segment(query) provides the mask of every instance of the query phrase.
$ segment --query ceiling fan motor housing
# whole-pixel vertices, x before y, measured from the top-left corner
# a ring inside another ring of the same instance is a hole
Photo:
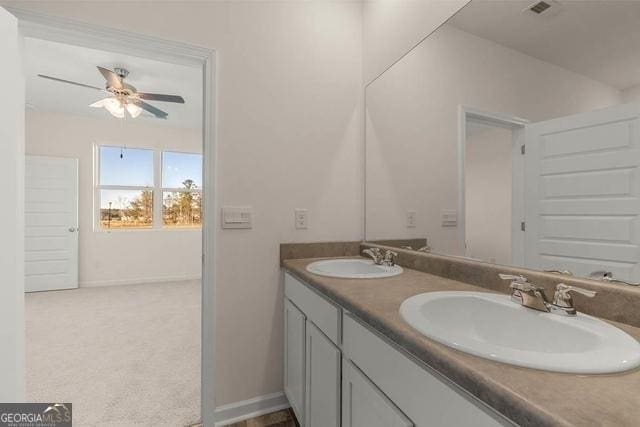
[[[127,69],[123,68],[116,67],[115,69],[114,67],[114,71],[121,79],[125,79],[129,74],[129,72]]]
[[[114,69],[114,73],[117,74],[120,79],[121,83],[121,87],[117,87],[111,86],[107,83],[106,89],[110,92],[117,96],[122,97],[131,97],[136,95],[137,91],[135,87],[131,85],[124,82],[124,79],[129,75],[129,71],[127,69],[115,67]]]

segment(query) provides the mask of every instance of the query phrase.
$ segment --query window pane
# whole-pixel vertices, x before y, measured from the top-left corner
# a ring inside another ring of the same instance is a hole
[[[163,223],[165,227],[174,228],[183,228],[200,227],[201,223],[201,218],[202,196],[200,192],[179,192],[163,192]]]
[[[153,219],[153,192],[150,190],[100,190],[100,224],[103,229],[128,229],[151,228]]]
[[[193,154],[170,152],[163,152],[162,157],[162,184],[163,188],[202,188],[202,154]]]
[[[100,151],[99,155],[100,163],[100,170],[99,185],[145,186],[149,187],[153,186],[154,177],[153,170],[153,150],[139,149],[134,149],[106,146],[100,146]]]

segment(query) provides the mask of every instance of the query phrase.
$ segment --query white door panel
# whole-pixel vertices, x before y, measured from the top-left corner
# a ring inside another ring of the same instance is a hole
[[[284,374],[284,391],[300,424],[304,426],[304,419],[306,415],[304,411],[305,401],[305,380],[306,342],[305,338],[306,330],[306,317],[289,299],[285,298],[284,307]]]
[[[585,276],[596,270],[612,271],[617,278],[640,281],[639,256],[640,246],[640,104],[624,105],[532,124],[526,126],[526,143],[525,174],[526,178],[525,207],[526,232],[525,263],[527,267],[554,270],[569,270],[578,275]]]
[[[31,156],[27,156],[25,167],[26,174],[25,197],[25,286],[26,292],[78,288],[78,236],[77,223],[78,163],[77,159]]]
[[[413,427],[414,425],[384,394],[378,387],[367,378],[351,361],[343,358],[342,395],[342,427]]]
[[[341,385],[340,381],[341,355],[340,350],[312,323],[307,320],[306,327],[306,361],[305,400],[306,407],[305,412],[305,427],[338,427],[340,423],[340,391]]]

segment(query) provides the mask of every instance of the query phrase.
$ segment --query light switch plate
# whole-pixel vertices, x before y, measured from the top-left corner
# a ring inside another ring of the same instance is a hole
[[[308,222],[309,216],[308,209],[295,209],[295,228],[298,229],[307,229],[308,227]]]
[[[406,221],[406,227],[409,228],[415,228],[417,225],[417,211],[413,210],[409,210],[408,212],[407,210]]]
[[[222,229],[252,229],[253,215],[252,207],[223,206],[222,211]]]
[[[453,210],[442,210],[441,214],[442,222],[442,226],[445,227],[456,227],[457,225],[457,211]]]

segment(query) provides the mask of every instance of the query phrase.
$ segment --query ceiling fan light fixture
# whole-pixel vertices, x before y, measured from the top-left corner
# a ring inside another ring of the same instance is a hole
[[[126,105],[126,109],[129,114],[132,118],[137,118],[143,111],[143,109],[136,105],[132,103],[127,103]]]
[[[121,101],[116,98],[108,97],[110,98],[105,98],[94,103],[89,105],[90,107],[97,108],[104,108],[113,116],[117,118],[124,118],[124,107]]]

